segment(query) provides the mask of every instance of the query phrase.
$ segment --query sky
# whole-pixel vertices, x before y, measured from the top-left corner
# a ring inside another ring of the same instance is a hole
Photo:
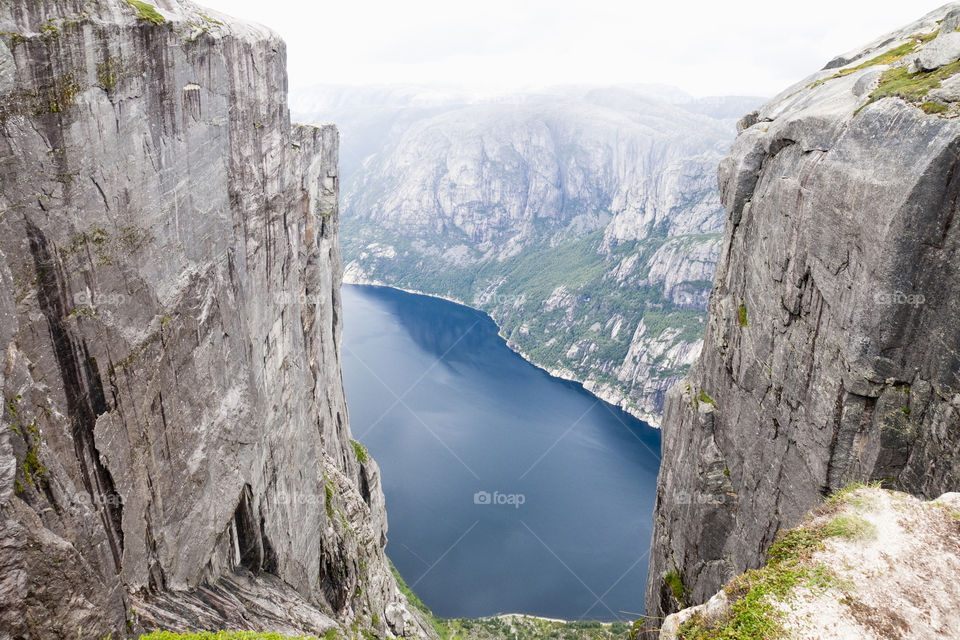
[[[823,66],[828,60],[915,20],[944,3],[925,0],[762,0],[660,0],[656,2],[601,0],[349,0],[197,0],[202,5],[273,28],[287,40],[291,89],[320,84],[450,84],[492,91],[514,90],[559,84],[612,84],[661,83],[676,86],[694,95],[744,95],[771,96]]]

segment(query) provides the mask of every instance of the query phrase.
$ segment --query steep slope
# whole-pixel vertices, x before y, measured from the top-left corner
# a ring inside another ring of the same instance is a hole
[[[960,183],[956,169],[960,151],[960,124],[955,92],[960,52],[955,46],[960,15],[951,5],[832,63],[743,119],[741,132],[720,169],[720,184],[728,219],[711,302],[703,352],[687,379],[669,391],[663,426],[663,449],[647,595],[647,613],[653,616],[677,610],[679,604],[668,582],[680,584],[687,604],[703,603],[732,575],[759,565],[779,530],[795,525],[825,495],[856,480],[883,480],[888,486],[929,498],[960,487],[960,278],[960,231],[955,219]],[[933,71],[917,70],[917,60],[948,49]]]
[[[772,547],[767,564],[761,569],[738,576],[706,603],[667,617],[659,633],[660,640],[705,640],[718,637],[813,638],[824,640],[862,640],[950,638],[960,637],[960,585],[948,578],[960,574],[960,493],[946,494],[933,502],[922,502],[906,494],[866,487],[838,493],[807,517],[800,526],[784,533]]]
[[[0,5],[0,338],[6,356],[0,377],[4,401],[0,456],[0,637],[123,637],[144,628],[226,627],[314,632],[354,625],[381,635],[429,635],[398,591],[384,555],[386,519],[377,465],[351,443],[340,370],[337,132],[331,125],[291,127],[286,102],[285,46],[275,34],[172,0],[156,5],[126,1],[16,0]]]
[[[724,119],[731,100],[743,106],[744,99],[666,102],[661,89],[559,89],[555,94],[502,97],[495,102],[462,104],[463,95],[445,107],[433,93],[415,102],[405,93],[395,99],[408,106],[383,109],[386,133],[378,149],[363,135],[356,144],[371,152],[345,185],[343,242],[347,281],[382,283],[452,298],[490,312],[513,348],[558,375],[583,381],[590,390],[656,424],[666,389],[686,372],[699,350],[709,285],[718,256],[722,216],[714,175],[721,151],[733,135],[733,120]]]

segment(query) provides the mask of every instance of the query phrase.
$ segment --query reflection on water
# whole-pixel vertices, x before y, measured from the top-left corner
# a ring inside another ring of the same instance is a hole
[[[344,286],[344,377],[354,437],[366,444],[381,466],[390,526],[387,554],[429,607],[442,616],[483,616],[510,611],[561,618],[630,619],[642,608],[660,442],[659,431],[592,396],[579,385],[553,378],[510,351],[498,336],[495,324],[485,315],[460,305],[385,288]]]

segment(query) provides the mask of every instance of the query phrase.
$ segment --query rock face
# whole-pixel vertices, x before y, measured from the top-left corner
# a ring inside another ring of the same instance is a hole
[[[456,299],[491,313],[511,345],[534,362],[562,376],[580,380],[599,395],[652,422],[658,423],[665,390],[685,373],[698,353],[708,292],[719,250],[722,210],[715,184],[715,167],[734,132],[728,104],[756,104],[748,99],[694,99],[658,89],[557,90],[555,95],[508,96],[497,101],[463,103],[464,97],[445,103],[430,94],[415,102],[406,93],[380,104],[381,95],[351,96],[347,103],[376,103],[386,124],[375,126],[371,115],[353,116],[365,130],[387,130],[377,147],[348,124],[344,142],[365,149],[367,157],[345,181],[343,243],[348,281],[388,284]],[[329,96],[317,114],[338,116],[348,106]]]
[[[0,7],[0,338],[6,357],[0,375],[5,402],[0,451],[0,637],[35,638],[122,636],[155,626],[253,628],[319,633],[355,623],[380,635],[427,635],[399,593],[384,554],[386,519],[377,465],[351,443],[340,370],[337,132],[333,126],[291,126],[286,105],[285,46],[264,28],[244,25],[175,0],[152,7],[146,3],[14,0]]]
[[[689,604],[703,603],[732,575],[759,565],[778,531],[794,525],[826,494],[856,480],[878,480],[911,493],[931,498],[960,486],[960,283],[960,231],[955,217],[960,184],[956,170],[960,149],[960,121],[952,117],[953,104],[933,109],[909,83],[929,82],[928,90],[947,80],[955,65],[944,66],[932,80],[906,68],[933,36],[950,5],[838,62],[791,88],[742,121],[742,131],[720,168],[720,188],[728,216],[702,353],[687,379],[670,391],[663,421],[663,447],[647,595],[647,614],[658,617],[680,606],[664,578],[671,573],[680,574]],[[889,80],[901,81],[898,98]]]

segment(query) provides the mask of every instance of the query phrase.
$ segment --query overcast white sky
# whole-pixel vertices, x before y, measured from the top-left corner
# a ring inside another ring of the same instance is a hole
[[[660,0],[656,2],[605,0],[320,0],[198,0],[200,4],[272,27],[287,40],[291,88],[315,84],[450,83],[495,90],[554,84],[667,83],[697,95],[726,94],[772,95],[825,64],[831,58],[916,19],[944,3],[930,0],[709,0]]]

